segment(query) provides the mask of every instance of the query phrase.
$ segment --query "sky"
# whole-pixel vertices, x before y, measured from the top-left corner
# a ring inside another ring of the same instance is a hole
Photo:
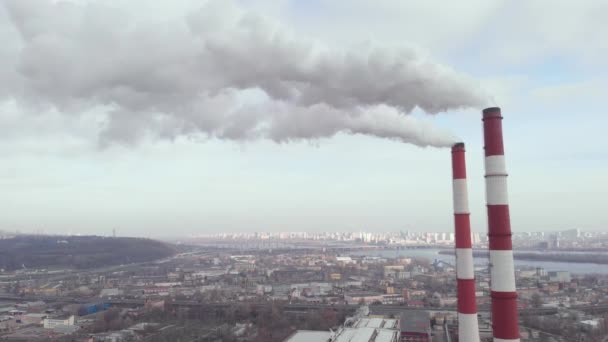
[[[457,140],[466,142],[472,230],[486,231],[481,110],[485,105],[502,107],[512,225],[515,232],[572,229],[606,231],[608,214],[603,207],[607,192],[608,153],[603,136],[608,122],[603,101],[608,85],[608,23],[600,16],[608,10],[606,1],[533,0],[529,1],[470,0],[449,4],[444,1],[334,0],[238,0],[150,2],[141,0],[73,1],[6,1],[0,7],[0,151],[3,161],[0,171],[0,230],[68,234],[112,234],[135,236],[170,236],[222,232],[287,231],[449,231],[453,230],[450,151],[444,147]],[[230,19],[248,14],[235,30]]]

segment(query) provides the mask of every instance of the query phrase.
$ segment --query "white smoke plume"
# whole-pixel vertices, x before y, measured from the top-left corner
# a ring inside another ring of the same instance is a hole
[[[18,43],[4,45],[0,54],[6,61],[0,68],[0,98],[14,100],[25,106],[49,106],[67,114],[77,115],[92,108],[100,108],[108,112],[100,136],[102,141],[135,142],[144,135],[171,139],[183,135],[201,135],[233,140],[271,139],[278,142],[329,137],[338,133],[361,134],[393,139],[422,146],[448,146],[455,141],[451,135],[407,114],[418,108],[430,114],[484,105],[486,97],[469,77],[428,59],[412,49],[386,49],[374,47],[349,51],[327,47],[318,42],[293,35],[287,30],[226,0],[207,1],[200,9],[177,20],[158,22],[137,20],[124,11],[93,3],[81,4],[32,0],[4,0],[4,11],[12,29],[2,33]]]

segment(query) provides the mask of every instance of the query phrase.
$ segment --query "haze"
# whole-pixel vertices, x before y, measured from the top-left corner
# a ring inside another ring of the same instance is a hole
[[[4,215],[0,219],[0,230],[43,231],[50,233],[108,234],[157,236],[229,231],[336,231],[452,230],[450,151],[442,148],[459,138],[467,143],[471,210],[474,231],[485,231],[485,218],[480,107],[489,103],[503,107],[513,231],[570,229],[605,230],[608,216],[600,207],[607,190],[608,154],[601,136],[607,123],[601,98],[605,91],[608,24],[599,16],[608,9],[604,1],[537,1],[521,3],[502,1],[471,1],[450,6],[436,0],[418,4],[389,1],[318,1],[241,1],[227,7],[231,11],[252,13],[265,19],[262,26],[275,25],[290,38],[285,44],[237,49],[220,43],[222,56],[241,56],[238,60],[214,57],[213,61],[231,64],[204,70],[204,79],[190,73],[211,64],[190,59],[190,37],[181,34],[183,18],[206,35],[225,23],[195,16],[203,5],[198,1],[177,1],[161,5],[143,1],[6,2],[0,9],[0,56],[4,62],[0,69],[0,152],[3,157],[0,179]],[[70,18],[75,12],[95,8],[95,20],[78,32],[78,24],[53,21],[49,8]],[[123,37],[146,37],[145,51],[133,48],[130,54],[110,48]],[[333,53],[301,60],[301,52],[314,48],[323,51],[354,51],[353,63],[346,65]],[[381,74],[364,74],[357,56],[376,56]],[[415,61],[404,71],[393,76],[386,71],[404,59]],[[170,66],[155,75],[148,74],[149,66]],[[248,65],[267,65],[262,73],[253,73]],[[70,45],[56,45],[60,37],[70,37]],[[154,33],[149,30],[158,23],[166,23]],[[212,94],[201,99],[201,89]],[[98,34],[110,26],[111,34]]]

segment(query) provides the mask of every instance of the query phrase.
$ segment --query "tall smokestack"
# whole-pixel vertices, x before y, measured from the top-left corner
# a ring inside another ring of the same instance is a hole
[[[517,304],[517,296],[515,284],[513,255],[507,189],[507,174],[504,153],[501,110],[497,107],[483,109],[483,114],[486,184],[486,195],[488,218],[488,230],[490,254],[492,319],[494,342],[507,342],[520,341]]]
[[[464,342],[480,342],[475,292],[474,266],[473,261],[467,185],[466,174],[465,149],[464,143],[456,143],[452,148],[453,192],[453,199],[455,226],[455,239],[457,268],[456,266],[457,277],[458,307],[458,340]]]

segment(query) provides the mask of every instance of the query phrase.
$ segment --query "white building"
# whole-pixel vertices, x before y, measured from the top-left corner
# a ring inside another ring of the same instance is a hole
[[[100,291],[99,297],[112,297],[119,296],[123,294],[123,290],[116,288],[105,288]]]
[[[356,262],[350,257],[348,256],[339,256],[335,258],[338,263],[347,264],[352,264]]]
[[[369,304],[376,302],[382,302],[384,298],[384,294],[380,293],[357,292],[344,294],[344,299],[347,303],[351,305],[355,305],[360,303],[364,303]]]
[[[51,319],[47,318],[43,320],[43,327],[46,329],[53,329],[58,326],[73,326],[75,323],[75,316],[73,315],[65,319]]]
[[[285,342],[355,342],[395,342],[399,341],[399,321],[396,319],[372,318],[365,317],[358,319],[349,318],[343,327],[334,332],[311,331],[299,330],[285,340]]]
[[[591,331],[596,329],[599,328],[600,324],[599,320],[598,319],[594,319],[592,320],[584,320],[580,322],[581,327],[586,330]]]

